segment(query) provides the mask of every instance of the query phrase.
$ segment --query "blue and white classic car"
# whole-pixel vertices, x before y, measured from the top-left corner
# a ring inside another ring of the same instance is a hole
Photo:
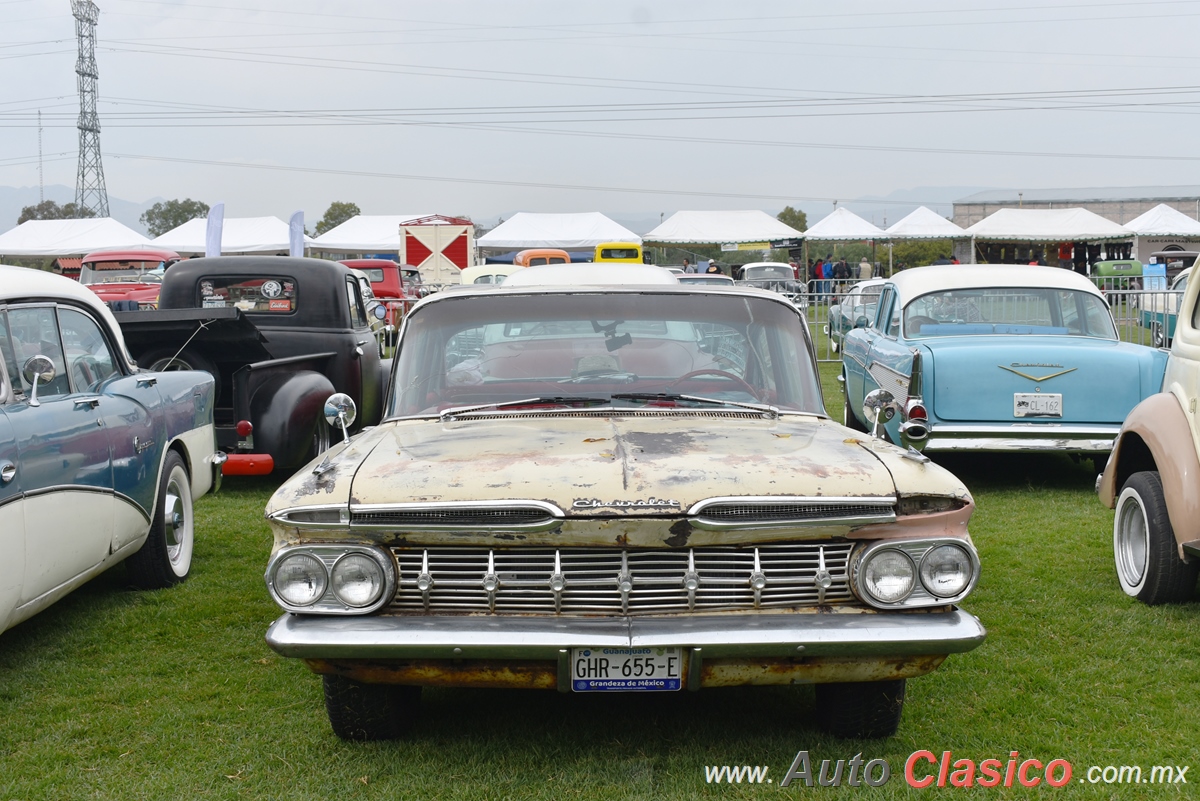
[[[873,405],[886,411],[878,417],[892,441],[926,451],[1061,451],[1091,457],[1102,465],[1128,412],[1143,399],[1161,389],[1167,352],[1120,341],[1104,298],[1095,286],[1072,271],[1049,267],[954,265],[912,269],[892,277],[883,287],[875,316],[845,336],[843,354],[846,424],[862,429],[867,425],[863,404],[874,390]]]
[[[220,457],[215,455],[213,378],[207,373],[188,371],[157,373],[139,370],[130,359],[113,316],[94,292],[70,279],[28,268],[0,266],[0,633],[30,617],[116,563],[126,561],[130,582],[142,588],[166,587],[184,580],[190,571],[194,539],[192,501],[210,490],[218,479]]]

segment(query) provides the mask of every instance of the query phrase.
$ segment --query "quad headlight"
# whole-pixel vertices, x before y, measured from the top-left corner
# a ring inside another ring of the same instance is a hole
[[[955,544],[943,544],[930,549],[921,559],[920,578],[922,584],[932,595],[942,598],[957,596],[968,586],[973,576],[973,570],[970,558],[964,549]]]
[[[327,575],[325,567],[315,556],[302,552],[288,554],[276,564],[273,577],[274,588],[281,599],[289,605],[301,607],[309,606],[321,598],[325,593],[327,582]]]
[[[364,614],[377,610],[394,595],[396,584],[396,567],[390,553],[382,549],[369,546],[325,545],[312,544],[285,547],[274,554],[268,565],[265,579],[273,599],[287,612],[322,614]]]
[[[333,594],[349,607],[360,608],[368,606],[378,600],[384,586],[384,575],[380,564],[375,560],[362,553],[351,553],[343,556],[335,563],[331,572]]]
[[[916,578],[916,569],[911,558],[902,551],[894,549],[881,549],[864,558],[861,570],[862,578],[862,589],[875,600],[885,604],[895,604],[901,602],[911,594]]]
[[[979,575],[979,559],[968,540],[939,538],[930,540],[903,540],[876,542],[861,549],[851,559],[852,587],[859,598],[871,605],[880,608],[909,608],[945,605],[962,599],[973,589]]]

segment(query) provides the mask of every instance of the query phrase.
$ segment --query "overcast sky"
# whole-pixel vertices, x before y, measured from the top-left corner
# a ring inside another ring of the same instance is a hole
[[[903,192],[915,199],[945,200],[944,187],[1029,188],[1200,184],[1194,128],[1200,95],[1200,1],[804,2],[800,0],[496,1],[101,0],[97,44],[102,153],[109,195],[139,202],[156,196],[226,202],[226,216],[288,215],[298,208],[315,221],[334,200],[353,201],[367,214],[444,213],[484,218],[516,211],[600,211],[651,215],[683,209],[780,208],[787,203],[831,211],[833,203]],[[38,186],[38,111],[42,111],[44,182],[74,186],[77,161],[75,35],[69,0],[0,0],[0,186]]]

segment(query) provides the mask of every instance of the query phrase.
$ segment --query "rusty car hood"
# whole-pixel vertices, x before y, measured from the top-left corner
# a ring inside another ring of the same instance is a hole
[[[891,496],[896,492],[892,476],[878,456],[862,446],[848,430],[818,417],[793,415],[767,420],[755,415],[617,415],[598,413],[571,415],[538,414],[493,416],[449,422],[407,420],[386,424],[373,432],[376,442],[353,475],[349,501],[354,504],[535,499],[554,504],[571,516],[679,514],[693,503],[719,495]]]

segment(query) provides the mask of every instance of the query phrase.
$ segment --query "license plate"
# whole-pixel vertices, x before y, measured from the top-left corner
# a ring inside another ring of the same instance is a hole
[[[1062,394],[1035,393],[1014,393],[1014,417],[1043,417],[1062,418]]]
[[[571,658],[572,690],[580,692],[607,691],[672,691],[681,689],[682,656],[680,648],[572,648]]]

